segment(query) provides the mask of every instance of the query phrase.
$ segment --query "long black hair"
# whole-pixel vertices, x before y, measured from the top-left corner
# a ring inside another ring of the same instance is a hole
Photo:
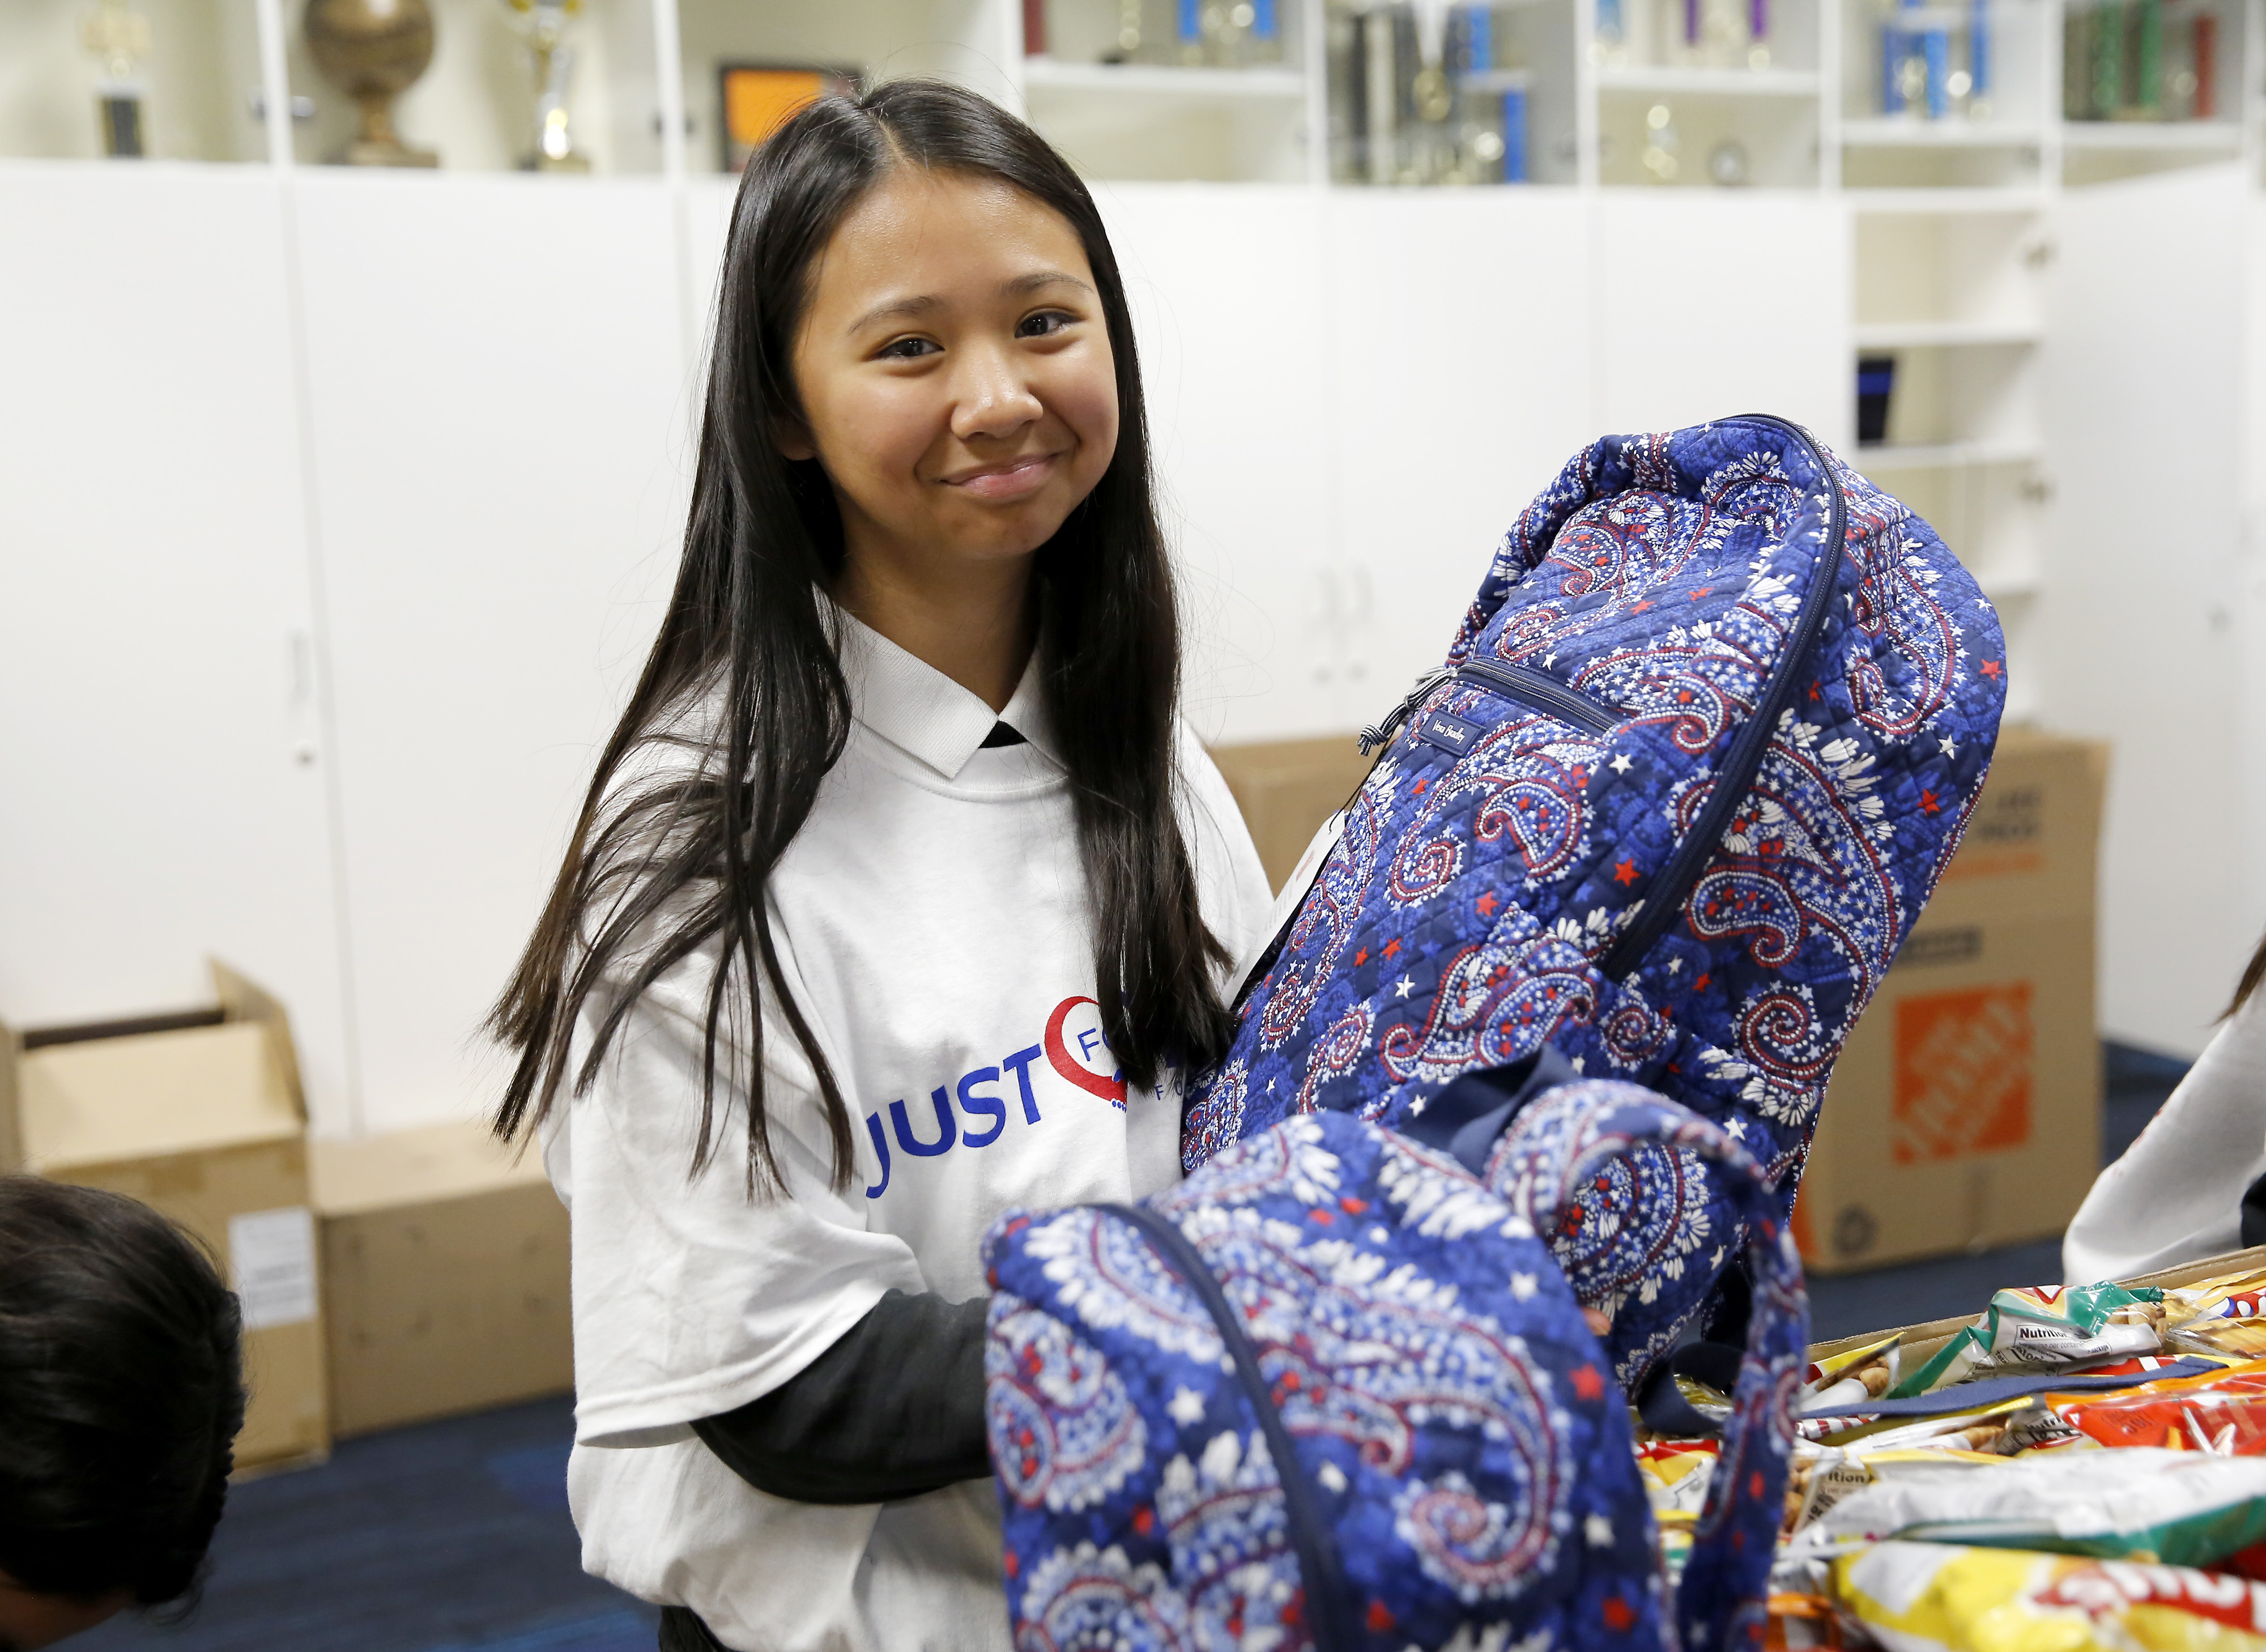
[[[31,1591],[91,1601],[117,1593],[143,1606],[192,1607],[224,1503],[245,1406],[238,1303],[199,1243],[150,1208],[116,1193],[14,1176],[0,1177],[0,1572]]]
[[[598,764],[550,899],[489,1026],[519,1056],[493,1122],[506,1138],[548,1113],[568,1074],[574,1027],[600,979],[608,978],[593,1036],[570,1077],[575,1092],[588,1085],[637,995],[712,939],[720,942],[708,985],[698,1169],[713,1151],[719,1044],[735,1052],[747,1099],[749,1190],[782,1185],[767,1133],[759,993],[767,990],[814,1072],[830,1130],[834,1183],[847,1186],[854,1166],[852,1117],[810,1026],[783,980],[762,891],[848,739],[849,692],[817,587],[831,586],[843,567],[843,534],[834,494],[816,460],[789,461],[773,435],[801,420],[791,362],[816,258],[853,204],[899,165],[1000,180],[1056,211],[1076,230],[1095,280],[1115,364],[1120,434],[1107,472],[1034,559],[1044,689],[1071,788],[1095,938],[1096,995],[1105,1037],[1129,1084],[1151,1086],[1167,1061],[1202,1066],[1224,1052],[1232,1023],[1212,982],[1225,951],[1205,925],[1176,811],[1177,615],[1166,549],[1155,514],[1135,340],[1121,276],[1093,198],[1066,163],[1030,128],[975,94],[937,82],[901,79],[853,98],[823,98],[793,115],[749,161],[736,199],[723,262],[707,396],[680,574],[651,656]],[[692,746],[691,767],[637,789],[616,785],[634,750],[670,742]],[[713,706],[709,727],[689,734],[684,708],[698,696]]]

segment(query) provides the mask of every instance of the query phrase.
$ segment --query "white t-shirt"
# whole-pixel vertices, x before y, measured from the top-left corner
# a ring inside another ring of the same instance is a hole
[[[2131,1147],[2100,1174],[2064,1237],[2065,1281],[2072,1283],[2133,1277],[2240,1248],[2240,1199],[2250,1184],[2266,1171],[2266,990],[2255,994],[2229,1019]]]
[[[553,1111],[541,1135],[547,1171],[572,1215],[577,1436],[567,1480],[588,1570],[648,1601],[690,1606],[727,1645],[745,1652],[1002,1652],[1007,1645],[996,1488],[986,1480],[883,1506],[823,1507],[768,1497],[727,1469],[687,1426],[759,1398],[801,1371],[893,1288],[961,1301],[983,1293],[979,1239],[1005,1210],[1138,1197],[1178,1180],[1179,1084],[1122,1094],[1099,1032],[1088,908],[1066,778],[1054,751],[1034,665],[1003,715],[1028,743],[983,749],[995,717],[978,698],[844,615],[843,655],[855,715],[846,749],[768,886],[779,964],[855,1115],[856,1181],[840,1194],[828,1188],[830,1146],[812,1073],[776,1007],[764,1004],[769,1136],[792,1196],[746,1196],[744,1105],[718,1078],[716,1154],[692,1177],[711,946],[685,960],[635,1003],[591,1089]],[[1251,951],[1271,903],[1262,869],[1234,802],[1201,746],[1181,735],[1181,820],[1207,923],[1235,955]]]

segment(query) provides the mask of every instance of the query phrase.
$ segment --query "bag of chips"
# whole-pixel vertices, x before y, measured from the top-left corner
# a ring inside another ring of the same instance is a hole
[[[2072,1428],[2102,1445],[2113,1447],[2159,1447],[2200,1451],[2222,1457],[2266,1455],[2266,1362],[2256,1362],[2209,1376],[2161,1382],[2132,1392],[2064,1400],[2054,1408]]]
[[[1834,1602],[1893,1652],[2266,1652],[2266,1583],[2175,1566],[1913,1542],[1883,1542],[1831,1563]]]

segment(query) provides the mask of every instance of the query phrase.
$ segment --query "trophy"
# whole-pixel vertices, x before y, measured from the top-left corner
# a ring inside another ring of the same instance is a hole
[[[433,22],[426,0],[308,0],[303,26],[307,41],[318,69],[330,83],[354,99],[362,110],[359,132],[333,158],[335,163],[359,165],[432,167],[439,164],[436,153],[407,147],[395,133],[392,100],[416,81],[429,64],[434,48]]]
[[[85,19],[81,38],[87,50],[97,58],[96,95],[106,156],[121,158],[141,157],[146,154],[143,118],[143,84],[138,74],[139,62],[151,52],[151,29],[147,18],[128,10],[123,0],[102,0],[95,11]]]
[[[517,16],[530,54],[536,95],[536,121],[531,150],[521,162],[523,171],[588,172],[590,164],[588,155],[576,148],[570,128],[566,96],[575,61],[574,50],[565,42],[572,19],[581,11],[581,0],[507,0]]]

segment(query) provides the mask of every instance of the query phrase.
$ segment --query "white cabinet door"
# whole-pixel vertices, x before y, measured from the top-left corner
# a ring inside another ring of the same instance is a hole
[[[217,954],[278,993],[291,1010],[318,1124],[338,1129],[347,1119],[347,1043],[340,985],[319,736],[278,184],[262,169],[0,163],[0,765],[10,787],[0,817],[0,1013],[19,1025],[115,1016],[211,1002],[204,956]]]
[[[1330,561],[1329,480],[1325,442],[1332,342],[1319,282],[1321,202],[1313,191],[1264,186],[1095,185],[1134,313],[1161,514],[1176,551],[1188,638],[1185,676],[1190,715],[1208,740],[1280,739],[1343,727],[1334,694],[1337,644],[1327,627],[1321,574]]]
[[[1330,325],[1322,343],[1331,379],[1330,494],[1345,596],[1345,678],[1337,726],[1349,728],[1384,715],[1418,673],[1439,665],[1504,535],[1528,502],[1594,433],[1586,207],[1571,191],[1332,192],[1327,269]]]
[[[2266,875],[2240,827],[2247,774],[2259,769],[2262,722],[2242,700],[2242,632],[2236,587],[2241,524],[2245,233],[2252,203],[2233,165],[2066,192],[2053,211],[2056,256],[2041,365],[2046,445],[2057,492],[2030,653],[2041,679],[2037,700],[2050,726],[2113,742],[2101,874],[2101,1026],[2112,1036],[2186,1055],[2201,1049],[2266,917]]]
[[[1595,254],[1600,431],[1661,431],[1741,413],[1772,413],[1800,421],[1837,449],[1853,447],[1854,390],[1850,328],[1849,231],[1844,206],[1825,194],[1661,190],[1605,193],[1597,197]]]
[[[314,437],[337,690],[345,865],[369,1124],[385,1129],[490,1106],[501,1070],[475,1034],[535,921],[600,746],[647,647],[674,573],[690,464],[680,409],[692,393],[677,328],[676,251],[668,187],[657,180],[576,180],[508,176],[373,177],[315,172],[299,180]]]

